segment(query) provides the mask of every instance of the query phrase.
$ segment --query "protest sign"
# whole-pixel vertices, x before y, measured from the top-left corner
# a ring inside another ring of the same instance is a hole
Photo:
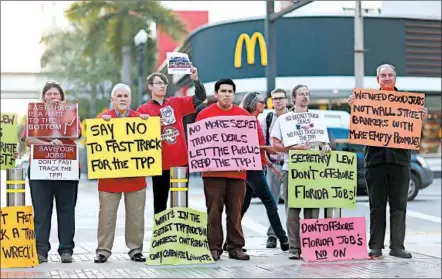
[[[366,242],[366,226],[364,217],[354,217],[350,218],[304,219],[301,220],[300,234],[303,260],[311,262],[328,261],[359,260],[368,258]]]
[[[79,137],[78,122],[78,104],[73,104],[59,103],[55,104],[45,103],[29,103],[28,108],[27,133],[26,137],[55,138],[71,138],[76,139]]]
[[[353,93],[355,100],[351,107],[351,112],[350,135],[349,142],[363,145],[406,149],[419,150],[421,141],[422,119],[422,114],[419,110],[425,105],[425,95],[418,93],[399,92],[354,88]]]
[[[186,53],[174,52],[167,52],[166,55],[167,55],[168,69],[168,74],[174,75],[175,74],[190,74],[191,72],[191,63],[187,54]]]
[[[18,138],[18,122],[17,115],[12,113],[1,113],[0,124],[0,164],[1,170],[4,170],[15,167],[15,163],[14,154],[17,150]]]
[[[256,118],[252,116],[223,116],[221,117],[213,117],[202,120],[187,126],[188,134],[188,146],[189,172],[217,171],[262,170],[257,132],[257,125],[259,125]]]
[[[321,112],[305,112],[299,113],[289,112],[281,116],[284,120],[282,123],[281,128],[284,146],[286,147],[291,146],[298,144],[304,144],[316,142],[324,142],[328,143],[329,139],[324,117]]]
[[[10,206],[8,207],[2,207],[0,211],[0,251],[0,268],[7,268],[32,267],[38,265],[38,258],[37,254],[34,227],[33,210],[32,206]]]
[[[213,263],[214,261],[211,255],[207,238],[207,214],[190,208],[178,207],[174,207],[159,213],[155,214],[151,241],[151,245],[146,263],[150,265],[176,265]]]
[[[357,159],[355,153],[339,151],[333,151],[322,155],[320,151],[298,151],[293,150],[289,152],[289,160],[288,203],[290,208],[345,208],[354,209],[356,205],[357,167]]]
[[[30,175],[32,180],[79,180],[79,164],[78,147],[75,145],[32,145],[31,150]]]
[[[138,177],[161,175],[162,171],[162,158],[160,128],[160,121],[159,117],[150,117],[146,120],[136,117],[131,117],[127,118],[113,118],[108,121],[101,119],[87,119],[87,145],[88,167],[88,179]]]

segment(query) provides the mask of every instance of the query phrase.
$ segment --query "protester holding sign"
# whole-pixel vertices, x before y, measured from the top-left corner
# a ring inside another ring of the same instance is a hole
[[[74,246],[75,222],[75,207],[77,199],[78,187],[78,180],[35,180],[31,179],[31,172],[29,167],[28,173],[34,216],[35,230],[38,259],[40,263],[48,261],[47,257],[51,247],[49,242],[54,196],[56,204],[58,227],[59,246],[58,251],[61,257],[62,263],[71,263]],[[42,91],[41,100],[43,103],[54,107],[65,102],[66,98],[65,92],[60,84],[52,81],[46,83]],[[26,124],[21,139],[29,148],[33,145],[47,145],[51,146],[76,145],[74,138],[55,138],[47,137],[43,138],[33,137],[27,137],[28,133],[28,127]],[[78,124],[76,133],[80,138],[81,134],[81,128],[80,121],[77,121]],[[47,124],[50,117],[45,111],[42,118]],[[45,133],[50,135],[50,130],[45,131]]]
[[[96,252],[95,263],[102,263],[106,262],[112,252],[115,235],[117,212],[122,194],[124,193],[125,213],[126,220],[125,235],[126,244],[130,250],[128,253],[132,261],[141,262],[145,262],[146,258],[142,255],[144,235],[144,223],[146,196],[146,181],[145,177],[129,177],[125,178],[98,179],[99,201],[100,205],[97,235],[98,246]],[[118,83],[113,88],[111,95],[111,101],[114,109],[106,111],[97,117],[108,121],[112,118],[139,117],[143,119],[147,119],[149,115],[139,113],[130,109],[131,99],[131,91],[129,85]]]
[[[406,211],[411,171],[411,151],[406,149],[366,146],[364,163],[365,169],[365,176],[369,195],[370,213],[370,225],[369,256],[374,257],[378,257],[382,255],[382,250],[384,247],[384,242],[386,226],[386,212],[387,200],[389,201],[390,209],[390,255],[401,258],[411,258],[412,254],[405,250],[404,244],[406,228]],[[398,91],[396,87],[396,74],[394,66],[387,64],[377,67],[377,79],[381,90],[392,91]],[[420,110],[421,118],[423,120],[427,117],[428,111],[423,105]],[[348,101],[349,105],[353,107],[355,100],[355,96],[351,95]]]
[[[300,259],[301,254],[300,235],[300,216],[301,208],[289,208],[288,183],[288,173],[289,169],[288,164],[288,152],[291,150],[322,150],[323,152],[327,152],[331,150],[328,144],[321,142],[305,142],[291,146],[285,147],[283,140],[283,130],[282,126],[285,120],[283,115],[277,119],[270,136],[272,139],[272,144],[275,150],[284,154],[284,160],[283,171],[281,177],[283,184],[283,188],[287,218],[287,228],[290,248],[289,249],[290,254],[288,259]],[[307,112],[310,97],[310,93],[308,87],[304,85],[297,85],[292,89],[293,111],[295,113]],[[304,208],[304,219],[317,219],[319,216],[319,209],[315,208]]]
[[[240,171],[230,171],[202,172],[208,217],[208,241],[212,256],[215,261],[219,259],[222,253],[223,235],[221,219],[224,206],[226,207],[227,223],[227,248],[230,258],[241,260],[249,260],[251,257],[242,251],[245,243],[241,222],[241,212],[246,190],[245,182],[246,178],[246,171],[238,170]],[[197,116],[196,121],[218,116],[247,116],[250,114],[243,109],[233,104],[236,88],[235,83],[230,79],[220,79],[215,84],[215,96],[218,101],[201,111]]]
[[[254,191],[266,208],[266,213],[272,228],[274,228],[276,237],[280,240],[281,250],[285,251],[289,249],[289,245],[287,235],[281,224],[280,218],[277,209],[277,204],[271,192],[263,170],[248,170],[247,173],[246,183],[247,187],[244,202],[242,209],[242,215],[243,217],[250,205],[253,193]],[[239,107],[243,108],[257,118],[259,114],[263,112],[264,106],[264,100],[260,93],[256,92],[251,92],[245,95]],[[280,178],[280,173],[268,158],[266,152],[269,148],[265,144],[263,133],[259,124],[258,126],[258,136],[261,149],[261,157],[262,165],[268,168],[276,177]]]
[[[188,165],[187,149],[184,129],[183,124],[183,117],[195,112],[197,106],[206,99],[206,92],[204,87],[198,79],[198,75],[197,68],[192,66],[190,77],[194,82],[195,88],[195,96],[175,97],[165,98],[168,84],[168,80],[166,76],[160,73],[153,73],[147,77],[148,87],[152,95],[152,99],[138,108],[137,111],[142,114],[147,114],[151,116],[160,116],[162,120],[161,126],[162,144],[162,158],[163,172],[161,176],[152,176],[154,200],[154,214],[158,213],[166,209],[170,186],[170,168],[175,167],[180,167]]]

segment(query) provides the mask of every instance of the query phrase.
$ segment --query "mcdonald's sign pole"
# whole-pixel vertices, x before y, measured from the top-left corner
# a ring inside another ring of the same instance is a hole
[[[266,7],[265,30],[265,37],[267,45],[268,55],[268,61],[267,66],[265,70],[267,88],[266,97],[270,97],[270,93],[275,87],[275,82],[277,74],[276,67],[276,37],[275,20],[289,13],[306,5],[314,1],[300,0],[302,1],[291,1],[292,3],[279,11],[275,13],[275,8],[274,1],[266,1]]]

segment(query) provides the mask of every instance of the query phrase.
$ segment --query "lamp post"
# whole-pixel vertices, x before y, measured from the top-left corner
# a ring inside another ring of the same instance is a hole
[[[138,54],[138,105],[140,106],[143,102],[143,79],[144,57],[144,48],[148,38],[148,33],[143,29],[142,29],[135,35],[134,40],[134,42],[137,48]]]

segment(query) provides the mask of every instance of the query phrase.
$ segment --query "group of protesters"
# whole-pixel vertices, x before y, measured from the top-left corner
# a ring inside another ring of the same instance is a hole
[[[288,154],[290,150],[316,150],[324,153],[332,150],[327,142],[309,142],[288,147],[284,145],[282,133],[283,115],[291,111],[295,113],[308,112],[310,93],[308,85],[295,85],[290,92],[280,88],[274,89],[270,94],[275,110],[267,115],[257,128],[261,160],[263,169],[242,171],[207,171],[202,173],[203,185],[207,208],[209,249],[214,260],[219,260],[223,252],[227,251],[229,258],[240,260],[250,260],[245,247],[245,239],[241,221],[249,207],[253,193],[263,202],[270,225],[267,234],[266,248],[275,248],[279,245],[281,250],[289,252],[289,259],[301,259],[300,230],[301,208],[288,207]],[[107,121],[113,118],[138,117],[145,119],[152,117],[160,117],[161,129],[162,139],[162,175],[152,176],[153,210],[156,215],[167,209],[170,186],[170,168],[188,166],[188,156],[183,117],[194,114],[197,121],[218,116],[253,116],[257,118],[263,112],[265,105],[264,97],[258,92],[247,93],[238,106],[234,104],[236,88],[234,81],[228,78],[219,79],[214,86],[215,103],[208,105],[206,90],[199,80],[197,68],[192,66],[190,75],[195,87],[195,94],[191,96],[179,96],[166,97],[168,78],[159,72],[147,76],[147,87],[151,95],[150,100],[135,110],[131,109],[131,90],[128,85],[121,83],[114,85],[111,94],[112,109],[101,113],[98,117]],[[404,248],[407,195],[410,176],[410,150],[366,146],[365,154],[365,171],[370,204],[370,228],[369,255],[373,257],[381,256],[385,238],[387,199],[390,204],[390,255],[403,258],[411,258],[411,254]],[[128,177],[124,178],[98,179],[99,212],[95,263],[105,263],[111,255],[115,236],[117,212],[123,192],[125,205],[125,238],[131,261],[146,262],[143,254],[144,226],[146,195],[146,177]],[[75,211],[79,181],[43,180],[30,180],[38,258],[40,263],[46,262],[50,248],[49,237],[54,196],[56,203],[59,245],[58,251],[64,264],[72,262],[75,228]],[[382,90],[396,90],[396,72],[392,65],[384,64],[377,68],[377,80]],[[66,101],[66,94],[59,83],[47,82],[43,89],[40,101],[49,103]],[[76,144],[72,139],[43,139],[27,137],[24,130],[22,139],[29,147],[33,144],[49,144],[53,145]],[[287,221],[286,226],[282,225],[277,206],[282,189]],[[304,219],[319,219],[319,208],[304,208]],[[226,240],[222,229],[222,214],[226,208]],[[422,119],[426,117],[428,111],[422,107]],[[350,96],[348,102],[351,107],[354,97]],[[289,98],[293,102],[288,109]]]

